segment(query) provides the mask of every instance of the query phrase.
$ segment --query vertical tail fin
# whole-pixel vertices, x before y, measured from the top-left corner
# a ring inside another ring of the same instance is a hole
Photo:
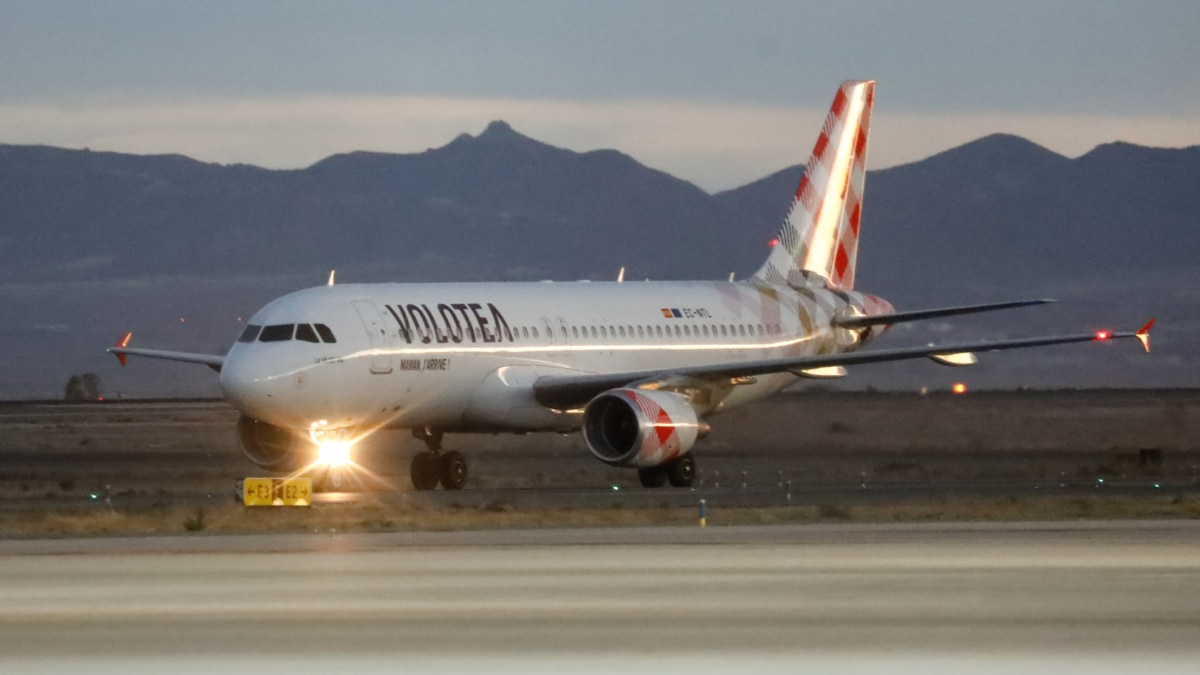
[[[870,117],[874,96],[874,81],[849,81],[841,84],[799,184],[790,210],[769,257],[751,280],[780,285],[805,286],[817,283],[843,289],[853,289]]]

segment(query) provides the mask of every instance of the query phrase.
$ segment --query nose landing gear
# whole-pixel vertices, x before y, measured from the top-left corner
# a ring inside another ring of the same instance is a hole
[[[440,482],[445,490],[460,490],[465,486],[468,478],[468,467],[464,456],[456,451],[443,452],[441,445],[443,433],[425,428],[412,430],[414,437],[421,440],[426,444],[427,450],[418,453],[413,457],[410,469],[412,484],[418,491],[434,490]]]

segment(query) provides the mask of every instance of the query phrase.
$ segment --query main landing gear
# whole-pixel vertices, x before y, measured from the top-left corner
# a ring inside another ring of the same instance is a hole
[[[412,459],[410,472],[413,485],[416,489],[422,491],[435,489],[440,481],[445,490],[461,490],[466,484],[468,477],[468,468],[464,456],[456,451],[443,452],[441,446],[443,433],[426,428],[413,430],[414,437],[424,441],[428,450],[417,453]]]
[[[689,454],[678,457],[671,461],[657,466],[638,469],[639,479],[643,487],[652,488],[662,487],[668,480],[673,487],[691,487],[695,479],[696,467],[694,458]]]

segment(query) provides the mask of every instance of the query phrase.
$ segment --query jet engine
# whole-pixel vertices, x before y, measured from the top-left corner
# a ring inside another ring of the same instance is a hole
[[[602,393],[589,402],[584,412],[583,434],[590,451],[601,461],[613,466],[646,468],[662,465],[689,452],[697,439],[707,433],[707,424],[699,421],[696,412],[685,396],[671,392],[621,388]]]
[[[288,430],[242,415],[238,421],[238,436],[243,451],[250,461],[263,469],[282,472],[292,471],[311,463],[317,455],[315,446]]]

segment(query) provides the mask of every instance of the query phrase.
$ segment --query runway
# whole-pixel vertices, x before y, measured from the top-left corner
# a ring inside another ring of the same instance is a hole
[[[1200,523],[1188,521],[1029,523],[529,530],[473,532],[0,541],[0,670],[7,672],[220,672],[235,668],[261,673],[370,672],[933,672],[1195,672],[1200,642]]]

